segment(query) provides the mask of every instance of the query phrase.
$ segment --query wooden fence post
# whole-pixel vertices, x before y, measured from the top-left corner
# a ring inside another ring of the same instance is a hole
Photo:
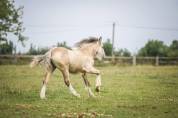
[[[13,59],[13,64],[17,64],[17,55],[16,54],[12,55],[14,56]]]
[[[116,60],[115,55],[113,55],[111,60],[112,64],[116,64]]]
[[[135,66],[136,66],[136,55],[134,55],[132,59],[132,65]]]
[[[156,58],[155,63],[156,61],[155,65],[158,66],[159,66],[159,56],[156,56]]]

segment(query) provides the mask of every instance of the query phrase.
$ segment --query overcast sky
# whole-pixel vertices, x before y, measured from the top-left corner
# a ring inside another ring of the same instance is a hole
[[[24,6],[24,13],[23,18],[24,26],[26,29],[24,33],[29,39],[26,43],[25,49],[18,45],[18,50],[24,52],[28,50],[31,43],[37,46],[42,47],[46,46],[51,47],[58,42],[66,41],[68,45],[73,46],[75,42],[87,37],[91,36],[95,36],[97,37],[102,36],[104,41],[108,38],[112,38],[112,23],[115,22],[116,24],[115,37],[115,48],[127,48],[132,52],[136,52],[140,48],[150,39],[157,39],[161,40],[165,42],[165,44],[169,45],[173,39],[178,39],[178,0],[15,0],[16,6]]]

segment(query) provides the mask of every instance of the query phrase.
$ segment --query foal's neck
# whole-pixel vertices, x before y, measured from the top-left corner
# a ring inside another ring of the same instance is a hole
[[[96,51],[96,45],[92,45],[90,44],[91,45],[86,45],[80,48],[79,50],[85,55],[87,55],[93,58],[95,57]]]

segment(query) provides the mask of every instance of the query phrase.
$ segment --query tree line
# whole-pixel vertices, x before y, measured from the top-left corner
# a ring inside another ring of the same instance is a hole
[[[30,48],[26,54],[29,55],[37,55],[44,54],[51,48],[47,47],[43,47],[41,48],[34,46],[36,45],[31,44],[30,47]],[[66,45],[68,44],[64,41],[60,43],[59,41],[56,45],[56,47],[64,47],[70,49],[70,47]]]
[[[152,39],[151,40],[147,40],[149,41],[141,48],[140,48],[136,54],[136,56],[152,56],[169,57],[178,57],[178,40],[173,40],[171,44],[169,45],[164,44],[164,42],[156,39],[157,40]],[[2,44],[0,44],[0,54],[13,54],[13,51],[16,49],[12,41],[7,41]],[[38,55],[46,53],[50,48],[48,47],[44,47],[40,48],[35,46],[36,45],[31,44],[29,50],[24,54],[33,55]],[[128,49],[124,48],[122,50],[122,48],[120,49],[114,49],[114,54],[115,56],[119,56],[128,57],[133,55]],[[109,38],[103,43],[103,47],[105,51],[107,57],[112,55],[112,44]],[[63,42],[59,42],[55,45],[58,47],[65,47],[69,49],[71,49],[71,47],[67,45],[67,44],[64,40]]]
[[[138,51],[138,55],[141,56],[153,56],[168,57],[178,57],[178,40],[173,40],[171,44],[169,46],[165,44],[164,43],[163,41],[155,40],[151,39],[153,40],[150,40],[146,43],[144,47],[143,47]]]
[[[140,48],[136,54],[136,56],[151,56],[168,57],[178,57],[178,40],[173,40],[171,44],[169,45],[164,44],[164,42],[157,39],[151,39],[141,48]],[[117,56],[124,56],[128,57],[131,56],[131,52],[127,49],[125,48],[123,49],[114,49],[114,55]],[[107,56],[111,56],[112,52],[112,44],[111,44],[109,39],[105,42],[104,43],[104,49]]]

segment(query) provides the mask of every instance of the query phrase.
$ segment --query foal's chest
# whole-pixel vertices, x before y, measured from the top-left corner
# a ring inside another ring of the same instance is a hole
[[[69,72],[71,73],[75,73],[80,72],[82,67],[81,67],[83,62],[83,58],[81,56],[79,52],[73,51],[69,53]]]

